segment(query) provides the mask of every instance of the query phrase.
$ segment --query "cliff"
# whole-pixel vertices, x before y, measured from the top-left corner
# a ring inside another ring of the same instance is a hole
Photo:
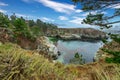
[[[62,39],[69,40],[77,39],[80,40],[101,40],[107,38],[106,33],[101,31],[90,28],[57,28],[59,29],[49,30],[47,31],[47,35],[50,36],[56,36]]]

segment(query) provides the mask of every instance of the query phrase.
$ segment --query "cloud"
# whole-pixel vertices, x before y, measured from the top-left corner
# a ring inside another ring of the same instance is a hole
[[[82,24],[82,22],[84,18],[78,17],[73,17],[73,20],[70,20],[69,22],[74,24],[75,25],[76,25],[80,28],[90,28],[99,29],[99,27],[94,25],[84,24]]]
[[[68,18],[64,16],[59,16],[58,19],[63,20],[68,20]]]
[[[55,20],[45,17],[43,17],[39,19],[43,20],[41,21],[48,22],[54,22]]]
[[[75,19],[68,21],[75,24],[81,24],[81,23],[83,19],[84,18],[76,17],[72,17]]]
[[[120,7],[120,3],[115,4],[107,7],[110,8],[119,9]]]
[[[74,11],[77,13],[84,12],[82,10],[78,9]]]
[[[8,6],[8,4],[1,2],[0,1],[0,6]]]
[[[8,11],[0,9],[0,12],[5,13]]]
[[[34,0],[36,1],[43,4],[43,5],[52,9],[56,11],[57,12],[59,12],[69,14],[73,12],[80,13],[82,11],[78,9],[74,9],[77,7],[75,6],[70,4],[57,2],[50,0]]]

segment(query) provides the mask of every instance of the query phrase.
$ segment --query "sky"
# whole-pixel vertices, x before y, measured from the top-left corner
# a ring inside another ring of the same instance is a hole
[[[32,20],[40,19],[45,22],[47,22],[55,24],[59,27],[62,28],[100,28],[97,26],[93,26],[86,24],[81,24],[82,20],[87,16],[88,12],[83,12],[81,9],[81,8],[80,4],[76,5],[74,5],[74,3],[70,0],[0,0],[0,12],[2,12],[8,15],[12,15],[14,13],[17,15],[15,16],[21,17],[21,16],[25,18],[26,19],[34,19]],[[111,15],[113,11],[114,10],[110,9],[107,11],[102,13],[105,13],[107,15]],[[116,8],[120,8],[119,4],[117,7],[113,7]],[[94,11],[93,14],[95,13]]]

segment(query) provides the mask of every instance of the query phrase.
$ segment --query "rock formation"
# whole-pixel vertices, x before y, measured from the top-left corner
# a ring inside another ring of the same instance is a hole
[[[45,53],[48,53],[48,55],[52,56],[53,59],[57,59],[58,55],[58,50],[56,46],[46,37],[44,36],[42,36],[38,38],[37,41],[38,46],[37,49],[39,52],[41,51]]]
[[[62,39],[67,40],[87,40],[85,41],[92,40],[101,40],[107,38],[106,33],[101,31],[90,28],[60,28],[56,29],[51,31],[52,30],[48,30],[47,34],[48,32],[48,36],[56,36]]]

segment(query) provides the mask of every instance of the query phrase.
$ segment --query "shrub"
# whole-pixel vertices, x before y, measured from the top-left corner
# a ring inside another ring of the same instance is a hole
[[[118,34],[111,34],[111,38],[115,41],[119,43],[120,43],[120,35]]]
[[[114,56],[110,58],[106,58],[106,62],[111,63],[120,63],[120,51],[111,51],[106,49],[102,49],[103,51],[108,53],[109,54],[113,55]]]

